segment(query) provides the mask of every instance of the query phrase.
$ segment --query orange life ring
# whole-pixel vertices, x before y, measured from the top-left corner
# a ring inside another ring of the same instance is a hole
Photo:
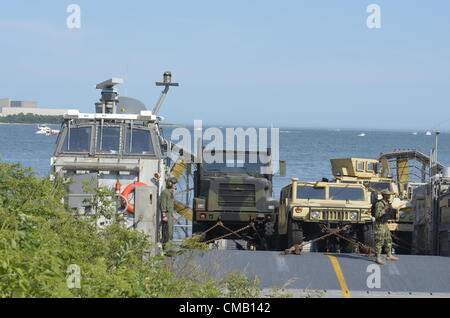
[[[140,182],[134,182],[125,187],[125,188],[122,193],[122,195],[126,200],[128,203],[128,198],[129,194],[135,190],[135,186],[148,186],[147,184]],[[128,212],[133,213],[135,212],[134,205],[129,203],[127,208]]]

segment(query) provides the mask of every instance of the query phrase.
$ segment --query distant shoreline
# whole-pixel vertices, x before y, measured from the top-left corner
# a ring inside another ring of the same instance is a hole
[[[10,123],[0,122],[0,125],[30,125],[34,126],[39,125],[51,125],[58,126],[61,124],[44,123]]]

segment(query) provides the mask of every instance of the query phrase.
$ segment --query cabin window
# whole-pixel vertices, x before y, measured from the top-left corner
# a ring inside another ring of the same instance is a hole
[[[90,127],[83,127],[81,128],[68,128],[63,145],[62,152],[84,153],[88,153],[90,149],[91,129]]]
[[[300,199],[312,199],[325,200],[325,188],[323,187],[319,188],[315,188],[310,186],[298,186],[297,191],[297,198]]]
[[[212,155],[209,160],[205,160],[202,166],[204,173],[213,173],[217,172],[226,173],[237,173],[253,175],[258,175],[264,172],[264,169],[268,168],[269,164],[265,162],[268,159],[265,157],[262,158],[255,153],[245,153],[241,159],[239,154],[232,154],[220,151],[218,151],[211,154]]]
[[[97,135],[97,152],[105,154],[115,154],[119,153],[120,145],[120,127],[99,127]]]
[[[375,163],[371,162],[373,163],[368,163],[368,171],[371,171],[377,173],[377,169],[378,171],[377,166],[378,166],[377,163]]]
[[[151,137],[150,131],[146,130],[139,129],[135,129],[127,128],[126,139],[125,152],[127,153],[134,154],[153,155],[155,154]]]
[[[364,193],[363,189],[359,188],[341,187],[329,187],[329,194],[330,200],[355,201],[363,201],[365,200]]]
[[[364,171],[364,161],[357,161],[357,170],[360,171]]]

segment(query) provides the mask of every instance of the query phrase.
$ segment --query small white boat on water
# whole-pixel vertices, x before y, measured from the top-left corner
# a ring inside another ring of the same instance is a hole
[[[417,135],[419,133],[415,132],[412,132],[412,135]]]
[[[425,134],[425,135],[430,136],[433,134],[429,131],[428,130]]]
[[[367,134],[363,133],[361,133],[356,136],[363,137]]]
[[[34,133],[36,134],[40,134],[48,136],[54,136],[59,134],[59,130],[55,130],[50,128],[51,127],[38,125],[38,130]]]

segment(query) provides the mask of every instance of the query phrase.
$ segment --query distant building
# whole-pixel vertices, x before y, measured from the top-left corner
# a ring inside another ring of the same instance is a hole
[[[61,116],[68,111],[67,109],[57,108],[39,108],[37,102],[33,101],[14,101],[7,98],[2,98],[4,99],[0,99],[0,116],[16,115],[21,113],[25,114],[32,113],[30,114],[41,115]]]
[[[37,108],[37,105],[38,103],[34,101],[11,101],[10,103],[10,107],[14,107],[29,108]]]

